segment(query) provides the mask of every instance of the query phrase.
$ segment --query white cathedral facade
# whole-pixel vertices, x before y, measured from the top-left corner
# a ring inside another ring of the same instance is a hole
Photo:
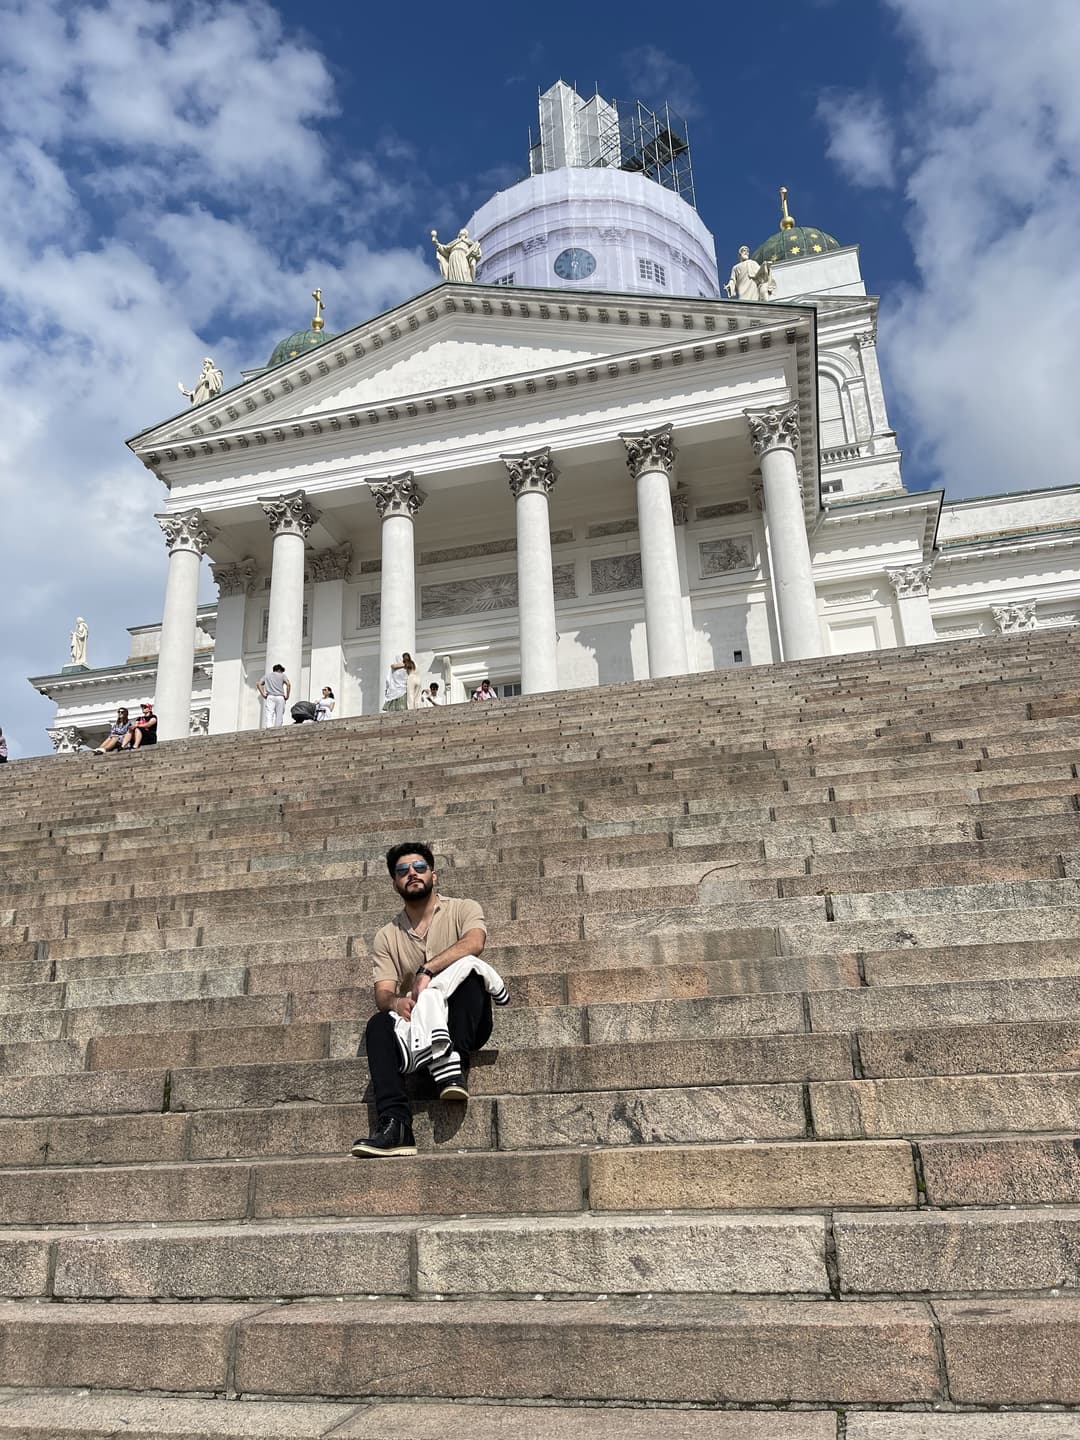
[[[877,364],[877,300],[865,293],[857,249],[789,219],[752,256],[772,266],[767,300],[725,298],[711,236],[669,166],[681,140],[671,123],[652,129],[629,163],[600,100],[585,101],[561,83],[541,99],[541,134],[528,179],[486,202],[467,227],[483,252],[475,283],[444,283],[336,336],[316,324],[279,345],[269,366],[128,442],[165,488],[160,523],[170,557],[162,622],[134,628],[127,661],[33,679],[57,705],[52,740],[59,751],[98,741],[118,707],[154,694],[162,739],[258,727],[257,679],[274,663],[284,664],[297,700],[334,688],[338,716],[378,712],[388,663],[406,650],[454,703],[486,676],[507,696],[1073,623],[1080,621],[1080,487],[1068,486],[948,504],[942,491],[907,492]],[[197,604],[204,560],[218,585],[217,605]]]

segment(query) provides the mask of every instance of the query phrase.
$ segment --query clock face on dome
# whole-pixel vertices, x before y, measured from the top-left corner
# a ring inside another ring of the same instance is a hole
[[[596,259],[588,249],[571,247],[562,251],[554,261],[554,270],[559,277],[566,280],[579,280],[587,278],[593,274],[596,269]]]

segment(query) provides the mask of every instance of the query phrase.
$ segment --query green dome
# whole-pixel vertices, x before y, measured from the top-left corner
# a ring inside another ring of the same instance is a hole
[[[294,358],[308,351],[326,344],[335,337],[322,329],[308,328],[283,339],[274,349],[267,366],[271,368]]]
[[[795,225],[789,228],[779,230],[753,251],[752,258],[755,262],[775,262],[815,255],[840,249],[840,242],[826,232],[807,226]]]

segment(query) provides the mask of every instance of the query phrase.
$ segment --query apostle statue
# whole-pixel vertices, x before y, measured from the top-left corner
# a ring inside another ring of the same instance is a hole
[[[70,648],[71,664],[79,666],[86,666],[87,645],[89,630],[84,618],[80,616],[76,621],[75,626],[70,636]]]
[[[743,300],[768,301],[775,292],[776,283],[771,274],[771,263],[765,262],[760,264],[751,259],[748,246],[743,245],[738,250],[739,259],[732,268],[729,280],[724,287],[729,298]]]
[[[223,374],[210,357],[205,357],[201,372],[193,390],[186,389],[182,382],[177,382],[180,393],[188,398],[192,404],[198,406],[216,397],[221,392],[223,383]]]
[[[475,282],[478,261],[482,258],[480,243],[470,239],[466,229],[461,229],[455,239],[446,244],[440,243],[435,229],[430,232],[432,242],[435,246],[440,271],[444,280],[460,283]]]

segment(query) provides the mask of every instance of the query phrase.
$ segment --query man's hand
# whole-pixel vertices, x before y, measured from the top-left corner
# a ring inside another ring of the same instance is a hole
[[[415,1002],[423,991],[431,982],[431,977],[427,975],[418,974],[414,977],[414,981],[411,993],[412,1002]]]
[[[412,995],[397,998],[392,1008],[394,1013],[404,1020],[409,1021],[414,1004],[414,999]]]

